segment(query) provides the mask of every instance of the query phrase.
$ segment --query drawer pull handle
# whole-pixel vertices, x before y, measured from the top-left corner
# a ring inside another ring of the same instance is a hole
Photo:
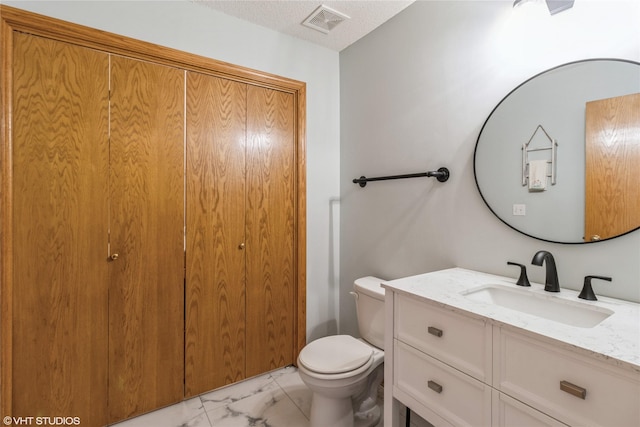
[[[566,381],[560,381],[560,388],[561,390],[579,398],[584,399],[585,399],[587,390],[586,389]]]
[[[437,393],[441,393],[443,389],[443,387],[437,383],[433,381],[429,380],[428,382],[428,386],[429,388]]]
[[[442,337],[443,335],[443,331],[440,329],[435,327],[429,326],[428,329],[428,333],[433,335],[437,337]]]

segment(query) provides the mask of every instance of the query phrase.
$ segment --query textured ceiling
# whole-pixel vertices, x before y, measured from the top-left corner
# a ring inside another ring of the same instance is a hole
[[[286,1],[280,0],[260,1],[238,0],[191,0],[195,3],[203,5],[235,17],[323,46],[339,52],[370,32],[408,6],[415,1],[397,0],[388,1],[382,0],[364,1],[360,0],[324,1],[308,0]],[[319,5],[324,5],[350,17],[331,30],[329,34],[324,34],[316,30],[305,27],[301,24]]]

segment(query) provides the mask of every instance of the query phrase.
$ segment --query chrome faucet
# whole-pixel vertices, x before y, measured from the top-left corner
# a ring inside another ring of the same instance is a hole
[[[532,264],[538,266],[542,266],[544,261],[546,267],[546,271],[545,286],[544,290],[550,292],[560,292],[560,289],[557,272],[555,261],[553,255],[547,251],[542,250],[537,252],[534,256],[532,260]]]

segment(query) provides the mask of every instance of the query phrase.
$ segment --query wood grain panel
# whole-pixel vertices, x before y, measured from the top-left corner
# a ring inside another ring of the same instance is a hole
[[[585,240],[590,241],[593,235],[597,235],[604,239],[617,236],[640,227],[640,93],[590,102],[586,106],[586,161],[585,184],[586,189],[585,200]]]
[[[187,193],[186,258],[186,332],[185,387],[187,396],[192,396],[245,378],[245,251],[239,246],[244,243],[245,203],[245,153],[246,85],[206,75],[189,72],[187,78],[187,155],[186,182]]]
[[[151,63],[113,56],[111,60],[111,135],[110,210],[111,222],[110,253],[119,255],[118,259],[110,263],[111,282],[109,297],[109,421],[113,422],[179,401],[183,395],[184,256],[184,71]]]
[[[306,233],[307,226],[306,215],[306,101],[306,87],[301,87],[295,94],[296,120],[295,118],[296,140],[296,209],[295,213],[296,227],[295,243],[296,247],[296,279],[295,293],[296,309],[294,313],[296,318],[294,336],[296,343],[293,356],[294,364],[297,364],[297,357],[306,344],[306,309],[307,305],[306,294],[306,250],[307,246]]]
[[[84,425],[104,425],[107,420],[105,403],[107,394],[107,271],[108,105],[108,55],[88,49],[15,32],[13,51],[13,184],[13,227],[12,231],[13,261],[13,353],[12,382],[13,416],[78,416]]]
[[[0,413],[10,416],[12,412],[12,342],[13,320],[12,299],[13,256],[12,239],[13,221],[12,157],[11,153],[12,143],[11,122],[12,100],[13,36],[14,32],[2,19],[2,9],[0,9],[0,156]]]
[[[248,86],[247,140],[247,265],[247,376],[252,376],[293,363],[294,350],[297,345],[293,336],[295,325],[295,237],[295,183],[296,173],[295,150],[295,111],[293,95],[265,88]]]

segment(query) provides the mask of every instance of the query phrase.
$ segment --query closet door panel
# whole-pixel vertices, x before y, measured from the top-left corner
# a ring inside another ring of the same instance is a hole
[[[186,330],[185,387],[187,396],[192,396],[245,378],[245,252],[244,248],[245,192],[246,85],[206,75],[189,72],[187,76],[187,98],[186,237]]]
[[[252,376],[294,363],[294,338],[293,334],[295,305],[294,300],[295,272],[294,240],[295,220],[295,115],[293,95],[250,85],[248,89],[247,140],[247,237],[246,241],[247,255],[247,377]]]
[[[107,368],[107,271],[108,115],[108,55],[68,44],[14,32],[13,59],[12,175],[13,320],[12,415],[16,417],[39,416],[79,416],[83,425],[102,425],[106,424]]]
[[[111,57],[111,138],[110,209],[111,223],[110,250],[111,262],[111,282],[109,294],[109,414],[112,422],[155,409],[181,400],[183,396],[184,314],[184,71],[160,65],[115,56]]]

